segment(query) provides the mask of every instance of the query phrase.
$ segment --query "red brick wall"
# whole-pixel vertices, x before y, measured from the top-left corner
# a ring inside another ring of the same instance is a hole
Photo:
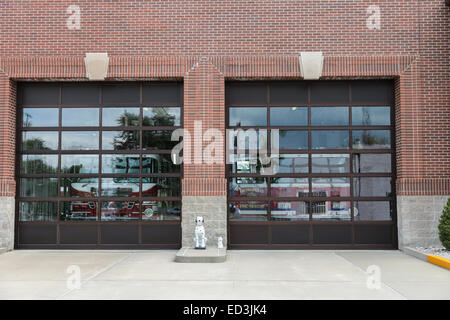
[[[83,57],[86,52],[107,52],[111,58],[108,76],[112,79],[149,79],[184,78],[186,111],[185,119],[188,129],[197,115],[196,104],[205,111],[202,116],[207,126],[225,127],[217,115],[223,112],[223,79],[300,79],[297,54],[301,51],[323,51],[325,57],[324,78],[396,77],[396,131],[398,190],[399,194],[450,194],[449,128],[450,82],[449,28],[450,8],[445,6],[444,0],[372,0],[333,0],[211,1],[107,1],[28,1],[16,0],[12,1],[0,1],[0,121],[2,136],[0,140],[0,195],[14,195],[14,110],[15,84],[10,80],[25,79],[85,79]],[[185,167],[184,194],[220,194],[224,192],[224,166],[197,166]],[[369,5],[378,5],[381,10],[381,30],[369,30],[366,26],[366,10]],[[69,30],[66,25],[68,5],[79,5],[81,9],[81,30]],[[196,176],[209,179],[194,180]]]

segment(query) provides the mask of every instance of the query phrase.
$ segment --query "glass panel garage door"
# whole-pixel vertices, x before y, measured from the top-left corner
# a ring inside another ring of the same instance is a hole
[[[241,154],[227,165],[228,187],[228,217],[229,247],[234,248],[396,248],[396,218],[394,181],[395,167],[393,113],[393,83],[389,81],[347,81],[281,82],[228,82],[226,88],[227,129],[248,133],[243,137],[227,134],[227,145],[235,148],[243,141],[243,145],[250,146],[251,131],[255,132],[255,145],[259,148],[267,144],[272,160],[272,172],[259,156],[256,160],[248,154]],[[280,151],[275,155],[275,146]]]
[[[18,97],[18,164],[17,229],[16,246],[20,248],[124,248],[180,248],[181,186],[182,168],[171,161],[170,150],[176,142],[171,141],[172,130],[182,127],[182,84],[177,82],[152,82],[148,83],[108,83],[104,84],[68,83],[24,83],[19,86]]]

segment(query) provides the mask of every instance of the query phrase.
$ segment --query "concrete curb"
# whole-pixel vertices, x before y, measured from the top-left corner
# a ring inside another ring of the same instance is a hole
[[[0,254],[2,254],[7,252],[9,251],[5,248],[1,248],[0,246]]]
[[[188,263],[217,263],[226,262],[227,252],[225,248],[221,249],[209,247],[206,248],[206,250],[197,250],[193,248],[183,247],[177,253],[175,257],[175,262]]]
[[[439,256],[433,255],[428,255],[427,260],[428,262],[444,268],[450,270],[450,260],[447,259]]]
[[[421,260],[450,270],[450,260],[449,260],[445,258],[434,255],[428,254],[426,254],[415,249],[409,247],[405,247],[401,249],[404,253],[417,258]]]
[[[428,255],[415,249],[409,247],[405,247],[401,249],[404,253],[417,258],[423,261],[427,262],[427,257]]]

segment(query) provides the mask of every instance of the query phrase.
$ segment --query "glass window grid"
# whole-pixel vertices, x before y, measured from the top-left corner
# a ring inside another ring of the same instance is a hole
[[[57,220],[52,222],[62,222],[60,216],[63,202],[78,201],[88,201],[97,205],[97,222],[101,222],[101,204],[105,201],[125,201],[130,200],[130,197],[101,197],[101,182],[102,178],[126,177],[139,177],[139,196],[132,198],[136,201],[139,201],[141,213],[143,209],[142,202],[147,200],[151,201],[155,200],[160,201],[181,201],[181,196],[175,197],[151,197],[142,195],[142,177],[170,177],[182,179],[183,173],[183,165],[178,173],[142,173],[142,156],[146,154],[170,154],[172,150],[142,150],[142,132],[146,130],[175,130],[183,127],[183,114],[184,110],[183,106],[182,83],[179,91],[178,89],[178,99],[179,103],[156,104],[146,103],[142,103],[142,94],[144,83],[140,83],[140,102],[131,104],[123,103],[114,104],[110,103],[103,105],[102,100],[102,88],[108,84],[98,86],[100,91],[98,104],[94,105],[74,105],[62,104],[61,97],[62,84],[59,85],[59,101],[57,105],[18,105],[18,112],[17,121],[19,131],[17,145],[21,146],[22,142],[22,131],[54,131],[58,132],[58,150],[29,150],[25,151],[20,147],[18,149],[17,158],[19,178],[58,178],[58,196],[49,198],[29,197],[17,197],[17,202],[57,202]],[[102,154],[138,154],[140,158],[139,173],[130,174],[116,173],[118,174],[102,173]],[[122,131],[125,130],[139,130],[140,148],[136,150],[102,150],[102,131]],[[72,154],[81,155],[85,154],[99,155],[98,164],[99,173],[95,174],[70,174],[61,172],[61,154],[68,155]],[[27,154],[33,155],[44,154],[53,154],[58,155],[58,165],[57,173],[47,174],[24,174],[19,172],[22,164],[21,156]],[[62,150],[61,136],[63,131],[95,131],[99,132],[99,146],[98,150]],[[94,177],[99,179],[98,191],[99,196],[95,197],[66,197],[61,194],[62,178],[77,178],[75,177],[90,178]],[[176,107],[180,108],[180,126],[143,126],[143,107]],[[102,126],[102,111],[110,107],[135,107],[139,108],[139,126]],[[99,108],[99,127],[82,126],[72,127],[66,126],[62,126],[62,108]],[[23,108],[53,108],[58,109],[58,127],[23,127]],[[155,221],[142,219],[141,214],[138,221]]]
[[[351,82],[348,82],[349,98],[348,103],[317,104],[311,103],[311,99],[310,84],[308,84],[308,102],[297,104],[270,104],[270,83],[266,82],[266,90],[267,126],[229,126],[228,107],[262,107],[261,102],[253,104],[226,104],[226,128],[231,129],[267,129],[267,145],[271,145],[270,129],[303,130],[308,130],[308,149],[280,149],[278,153],[293,153],[308,153],[308,173],[275,174],[267,177],[301,177],[308,178],[309,184],[309,191],[307,196],[303,197],[271,197],[271,179],[267,179],[267,197],[233,197],[227,196],[228,221],[235,223],[241,223],[241,221],[230,220],[230,202],[239,201],[256,201],[268,203],[268,212],[266,222],[272,222],[271,209],[272,202],[295,201],[304,201],[309,203],[309,222],[320,223],[336,223],[336,222],[319,221],[313,218],[312,207],[312,202],[333,201],[346,201],[350,202],[351,210],[351,216],[350,223],[354,223],[354,202],[359,201],[391,201],[395,207],[395,129],[393,121],[394,117],[394,110],[393,105],[383,105],[378,102],[362,104],[358,103],[353,106],[358,107],[374,107],[387,106],[391,108],[390,117],[391,123],[389,126],[383,125],[376,125],[366,126],[362,125],[352,126],[352,113]],[[352,155],[360,153],[391,153],[391,173],[355,173],[353,167]],[[354,177],[391,177],[391,197],[354,197],[353,189]],[[318,177],[343,177],[350,178],[350,197],[316,197],[312,195],[312,179]],[[354,149],[352,145],[352,130],[389,130],[391,135],[391,149]],[[348,173],[312,173],[311,154],[349,154],[350,169]],[[349,132],[349,136],[348,149],[312,149],[311,144],[311,130],[343,130]],[[315,126],[311,125],[311,109],[315,107],[342,107],[344,106],[348,107],[349,125],[335,126]],[[270,110],[277,107],[308,107],[308,117],[306,126],[271,126],[270,117]],[[226,173],[227,177],[227,192],[229,189],[229,183],[232,178],[241,177],[260,177],[265,175],[257,174],[247,174],[231,173],[231,165],[227,165]],[[392,221],[364,221],[364,223],[395,223],[396,216],[394,215]],[[261,221],[242,221],[244,223],[258,223]],[[348,220],[338,221],[338,223],[349,223]],[[286,223],[293,223],[292,220]]]

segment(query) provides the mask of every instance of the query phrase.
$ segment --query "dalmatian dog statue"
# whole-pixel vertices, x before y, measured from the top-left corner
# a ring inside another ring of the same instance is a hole
[[[195,220],[196,224],[195,231],[195,235],[194,239],[195,243],[195,249],[206,249],[206,245],[207,239],[205,235],[205,231],[204,224],[203,226],[204,221],[203,217],[197,217]]]

